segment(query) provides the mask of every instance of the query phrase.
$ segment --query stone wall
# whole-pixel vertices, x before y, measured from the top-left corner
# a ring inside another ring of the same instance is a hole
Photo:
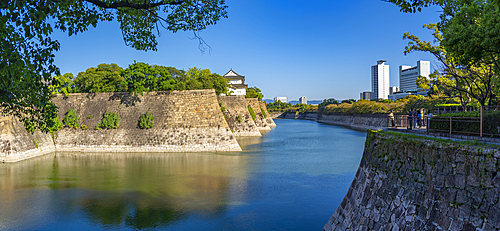
[[[4,116],[0,115],[0,162],[13,162],[30,158],[54,152],[55,146],[50,133],[42,133],[39,131],[32,133],[26,131],[23,124],[17,118],[10,116]]]
[[[275,118],[294,119],[300,119],[317,121],[317,113],[305,113],[293,112],[295,113],[289,112],[282,112],[278,113],[274,113],[273,116]]]
[[[65,128],[60,130],[55,140],[57,151],[106,152],[191,152],[214,151],[237,151],[241,150],[228,125],[224,118],[217,101],[216,91],[212,90],[198,90],[163,92],[151,92],[142,96],[134,97],[126,93],[70,94],[68,98],[61,94],[54,97],[53,101],[59,108],[58,116],[62,120],[69,108],[76,110],[80,118],[80,124],[88,126],[88,130]],[[120,119],[120,125],[118,129],[95,129],[106,111],[116,112]],[[154,117],[154,126],[150,129],[140,129],[139,124],[140,118],[148,110]]]
[[[346,115],[338,114],[336,115],[321,115],[317,121],[319,122],[336,125],[346,126],[350,128],[363,130],[368,129],[381,129],[387,127],[387,115],[383,114],[367,115]]]
[[[266,122],[268,123],[269,127],[276,127],[276,125],[272,118],[272,117],[269,113],[267,109],[266,102],[264,101],[260,101],[259,103],[261,107],[264,111],[264,112],[266,115]]]
[[[235,136],[261,136],[260,132],[252,118],[248,110],[247,103],[245,96],[241,95],[235,95],[233,96],[218,96],[219,103],[225,108],[224,114],[227,122],[232,131]],[[239,115],[242,121],[238,122],[238,117]]]
[[[429,140],[422,137],[394,133],[368,131],[364,154],[358,170],[352,183],[345,197],[323,229],[328,230],[491,230],[500,230],[500,152],[497,147],[479,146],[474,143],[462,143],[438,139]]]
[[[24,125],[14,118],[9,116],[0,116],[0,162],[13,162],[57,151],[100,152],[185,152],[242,151],[224,118],[217,101],[217,97],[214,90],[191,90],[190,91],[152,92],[136,98],[124,93],[70,94],[68,98],[63,95],[55,95],[53,101],[59,108],[58,116],[62,121],[69,108],[76,110],[79,116],[80,125],[85,125],[87,129],[63,128],[53,135],[38,132],[30,133],[24,129]],[[119,129],[95,129],[106,111],[114,112],[120,117]],[[140,116],[148,110],[154,117],[154,126],[150,129],[143,129],[139,128]]]
[[[259,130],[271,130],[270,126],[268,125],[267,120],[262,113],[260,109],[260,104],[257,98],[246,98],[247,103],[253,110],[256,116],[255,123],[257,126]]]
[[[271,112],[270,114],[271,118],[275,119],[276,118],[284,118],[284,117],[286,114],[286,112]]]

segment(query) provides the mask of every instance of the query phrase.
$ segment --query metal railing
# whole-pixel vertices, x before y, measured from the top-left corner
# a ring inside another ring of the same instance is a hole
[[[426,114],[423,118],[419,116],[415,117],[410,117],[407,115],[394,115],[395,128],[418,129],[426,129],[427,132],[436,132],[454,134],[470,135],[484,137],[482,136],[500,137],[500,122],[497,127],[498,133],[489,133],[484,131],[484,111],[492,111],[490,110],[500,111],[500,106],[484,106],[479,108],[479,117],[456,117],[452,116],[448,117],[435,117],[430,120]],[[428,125],[433,122],[439,122],[448,124],[445,129],[441,124],[440,129],[435,126],[430,126]],[[387,119],[387,127],[393,127],[389,116]],[[457,129],[466,127],[471,129]],[[490,127],[488,131],[492,131]]]
[[[410,125],[409,121],[411,121],[411,128],[426,128],[428,123],[428,118],[425,114],[423,118],[419,116],[415,117],[410,117],[407,115],[394,115],[394,120],[395,124],[394,128],[403,128],[410,129]],[[392,125],[389,116],[387,119],[387,127],[392,127]]]

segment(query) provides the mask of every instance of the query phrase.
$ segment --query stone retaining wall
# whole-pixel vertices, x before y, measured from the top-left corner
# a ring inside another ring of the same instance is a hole
[[[322,115],[317,121],[319,122],[336,125],[346,126],[350,128],[363,130],[370,129],[381,129],[387,127],[387,115],[382,114],[380,115],[374,114],[376,115],[342,115]]]
[[[63,95],[55,95],[52,100],[59,108],[58,116],[62,121],[69,108],[76,110],[79,116],[79,125],[86,125],[87,129],[62,128],[56,134],[53,140],[50,134],[37,133],[31,134],[25,131],[21,123],[8,117],[0,117],[1,140],[0,145],[0,161],[12,162],[56,151],[101,152],[187,152],[242,151],[224,118],[218,103],[215,91],[211,90],[198,90],[163,92],[151,92],[142,96],[134,97],[126,93],[71,94],[67,98]],[[95,129],[107,110],[114,112],[119,116],[119,129]],[[143,129],[139,128],[140,116],[148,110],[154,117],[154,124],[152,129]],[[34,140],[38,141],[38,148],[35,148]]]
[[[495,230],[500,230],[500,152],[496,147],[478,146],[437,139],[432,140],[394,133],[368,131],[363,157],[355,177],[346,195],[340,205],[325,226],[324,230]]]
[[[241,95],[236,95],[234,96],[218,96],[219,103],[225,108],[224,114],[227,122],[232,131],[235,136],[261,136],[260,132],[252,118],[248,110],[247,103],[245,96]],[[239,123],[238,121],[238,116],[242,117]]]
[[[286,112],[271,112],[270,114],[271,118],[275,119],[276,118],[284,118],[284,117],[286,114]]]
[[[271,130],[270,126],[268,125],[267,120],[262,113],[260,109],[260,104],[257,98],[246,98],[247,103],[253,110],[256,116],[255,123],[257,126],[259,130]]]
[[[0,115],[0,162],[14,162],[50,153],[55,151],[55,146],[50,133],[42,133],[39,131],[32,133],[26,131],[23,124],[17,118],[10,116],[4,116]]]
[[[266,114],[266,121],[268,124],[270,128],[275,127],[277,126],[273,120],[271,115],[269,113],[267,109],[266,102],[262,101],[259,101],[259,103],[261,107],[264,111]]]
[[[80,124],[88,126],[88,130],[64,128],[60,130],[56,139],[56,151],[108,152],[186,152],[219,151],[237,151],[241,150],[228,125],[224,118],[217,101],[216,91],[212,90],[196,90],[146,93],[142,96],[134,97],[126,93],[71,94],[67,97],[60,95],[54,96],[53,101],[59,108],[58,116],[62,119],[69,108],[76,110],[80,118]],[[118,129],[96,130],[95,128],[107,110],[115,112],[120,117],[120,125]],[[154,124],[152,129],[140,129],[139,124],[139,117],[147,111],[154,116]]]

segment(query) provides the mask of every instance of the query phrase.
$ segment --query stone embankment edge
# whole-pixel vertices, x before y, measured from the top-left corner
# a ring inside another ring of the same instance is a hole
[[[270,114],[267,109],[266,102],[262,101],[259,101],[260,106],[264,111],[266,115],[265,115],[267,123],[268,123],[269,127],[275,127],[277,126],[273,120],[271,115]]]
[[[257,137],[262,135],[257,127],[248,110],[247,102],[244,95],[235,95],[233,96],[218,96],[218,101],[221,107],[225,109],[223,112],[225,119],[234,135],[239,137],[244,136],[255,136]],[[238,123],[238,117],[241,120]]]
[[[305,113],[301,114],[297,112],[298,113],[280,112],[272,112],[271,115],[273,118],[288,119],[302,119],[316,121],[322,123],[334,125],[347,127],[352,129],[365,131],[367,129],[377,130],[378,129],[384,129],[387,123],[387,119],[386,115],[346,115],[342,114],[334,115],[321,115],[318,119],[318,114],[314,113]]]
[[[0,115],[0,152],[0,162],[14,162],[58,151],[93,152],[142,152],[146,151],[157,152],[186,152],[241,151],[240,147],[225,120],[218,104],[215,90],[206,90],[175,91],[169,92],[151,92],[135,98],[125,93],[72,94],[68,97],[60,95],[55,95],[55,104],[60,108],[59,115],[61,121],[68,108],[74,108],[80,115],[80,123],[88,126],[89,130],[63,128],[52,140],[51,134],[36,132],[32,134],[26,131],[23,126],[17,119]],[[120,117],[122,128],[104,131],[93,130],[106,110],[115,111]],[[138,118],[148,110],[154,112],[156,128],[146,131],[138,127]],[[143,135],[147,133],[154,137]],[[88,115],[93,115],[89,120]]]
[[[246,98],[247,104],[251,107],[255,114],[256,118],[254,121],[257,126],[259,130],[266,131],[271,130],[271,128],[267,122],[267,120],[262,113],[260,109],[261,105],[259,102],[260,101],[256,98]]]
[[[323,230],[469,230],[500,230],[500,152],[498,146],[446,140],[435,138],[428,138],[394,132],[370,131],[369,129],[362,159],[359,168],[347,193],[340,205],[323,228]]]

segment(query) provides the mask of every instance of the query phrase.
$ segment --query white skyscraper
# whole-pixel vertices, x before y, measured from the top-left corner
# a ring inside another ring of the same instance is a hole
[[[372,91],[371,95],[371,99],[388,99],[389,91],[389,65],[385,65],[386,60],[379,60],[378,62],[377,60],[377,65],[372,66],[371,69]]]
[[[303,96],[305,97],[300,97],[299,99],[299,103],[302,104],[307,104],[307,97]]]
[[[413,67],[404,65],[399,66],[400,87],[400,91],[404,92],[411,91],[422,91],[422,89],[417,87],[416,82],[418,77],[420,76],[429,77],[430,71],[430,61],[426,61],[420,60],[421,61],[417,61],[417,66]]]

